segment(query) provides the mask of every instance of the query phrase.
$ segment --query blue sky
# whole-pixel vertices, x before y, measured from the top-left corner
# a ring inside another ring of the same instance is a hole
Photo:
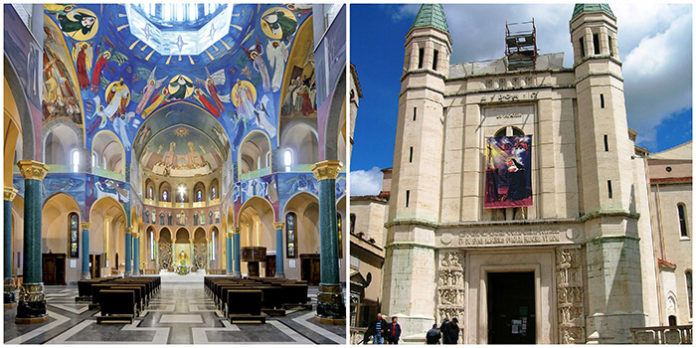
[[[637,143],[652,152],[659,152],[692,139],[692,8],[690,4],[644,4],[619,3],[610,5],[618,20],[619,31],[618,36],[620,56],[623,62],[623,75],[629,126],[639,132]],[[351,158],[351,195],[377,194],[381,187],[381,168],[392,167],[401,73],[402,69],[405,37],[419,8],[418,4],[396,5],[375,5],[353,4],[350,11],[350,60],[355,66],[363,93],[355,125],[353,152]],[[574,4],[549,5],[545,4],[484,5],[478,4],[453,5],[445,4],[444,8],[454,45],[450,64],[498,58],[504,56],[504,39],[505,21],[512,22],[527,21],[534,17],[537,31],[539,53],[565,52],[564,66],[572,67],[572,48],[569,37],[568,24]]]

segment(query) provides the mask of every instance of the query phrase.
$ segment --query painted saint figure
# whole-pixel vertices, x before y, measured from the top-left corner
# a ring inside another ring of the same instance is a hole
[[[101,54],[97,60],[92,73],[92,90],[95,94],[99,92],[101,72],[105,69],[108,62],[111,56],[111,51],[106,51]]]
[[[82,90],[89,90],[90,82],[87,72],[91,63],[91,53],[87,51],[90,47],[88,43],[82,43],[76,46],[78,51],[76,58],[75,56],[77,71],[79,88]]]
[[[285,65],[288,58],[290,44],[275,40],[269,40],[266,46],[266,50],[270,65],[273,70],[272,87],[273,92],[280,90],[282,83]]]
[[[270,79],[268,69],[265,62],[262,57],[263,53],[263,50],[258,38],[257,36],[256,40],[256,44],[251,51],[246,48],[243,45],[242,48],[250,59],[255,70],[261,74],[262,80],[262,86],[264,91],[270,91]]]
[[[273,12],[269,13],[262,17],[262,20],[267,23],[270,29],[272,34],[277,37],[284,41],[289,41],[289,37],[294,34],[297,27],[297,21],[293,18],[288,18],[282,10],[278,10]]]

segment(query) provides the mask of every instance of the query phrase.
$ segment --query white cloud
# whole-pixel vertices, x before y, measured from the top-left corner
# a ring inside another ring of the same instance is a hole
[[[367,171],[363,170],[351,171],[350,176],[350,195],[355,196],[376,195],[380,193],[382,184],[383,174],[378,167],[374,167]]]
[[[388,11],[392,11],[392,21],[399,21],[405,19],[414,20],[420,6],[416,4],[408,4],[406,5],[389,6],[389,7]],[[389,5],[381,5],[383,6],[387,6]]]

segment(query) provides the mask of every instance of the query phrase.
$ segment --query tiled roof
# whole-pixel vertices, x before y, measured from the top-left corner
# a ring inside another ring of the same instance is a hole
[[[589,3],[591,4],[575,4],[573,14],[571,20],[575,18],[583,13],[590,12],[603,12],[615,18],[615,16],[612,11],[609,5],[607,4]]]
[[[448,27],[443,8],[441,4],[423,4],[420,8],[418,13],[411,27],[411,29],[419,27],[433,27],[441,30],[447,33],[449,33]]]

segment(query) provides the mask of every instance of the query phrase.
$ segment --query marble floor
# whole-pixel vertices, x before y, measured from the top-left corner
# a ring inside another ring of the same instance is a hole
[[[269,317],[265,324],[231,324],[205,294],[203,284],[179,283],[163,283],[159,294],[152,299],[149,305],[132,324],[96,324],[97,310],[89,310],[87,304],[74,303],[77,292],[77,286],[46,286],[46,292],[48,321],[42,324],[26,325],[18,325],[14,323],[16,308],[4,308],[4,343],[9,344],[40,344],[47,343],[70,344],[97,344],[101,343],[142,344],[264,343],[269,344],[297,343],[304,344],[345,344],[346,329],[342,326],[334,326],[321,324],[314,321],[314,311],[305,310],[291,311],[284,317]],[[309,294],[316,307],[316,297],[317,287],[310,287]]]

